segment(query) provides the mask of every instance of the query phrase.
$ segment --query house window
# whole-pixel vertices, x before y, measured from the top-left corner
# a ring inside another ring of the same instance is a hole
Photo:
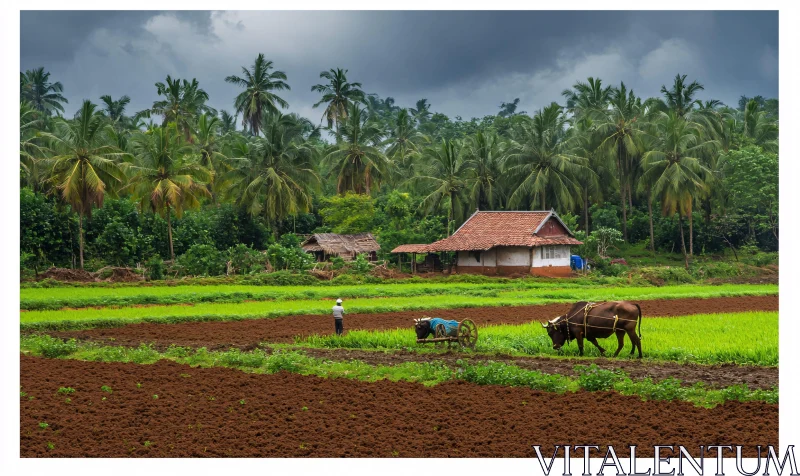
[[[475,251],[477,252],[472,252],[472,253],[475,258],[477,262],[480,262],[481,252],[479,251]]]
[[[565,250],[560,246],[546,246],[542,248],[543,259],[560,259],[565,257]]]

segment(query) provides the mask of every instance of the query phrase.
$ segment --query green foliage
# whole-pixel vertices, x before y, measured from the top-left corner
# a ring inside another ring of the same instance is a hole
[[[608,228],[616,230],[620,230],[621,226],[619,215],[619,209],[617,206],[607,203],[602,206],[592,205],[589,210],[592,225],[594,229],[601,228]]]
[[[690,283],[694,282],[694,277],[684,269],[679,267],[644,267],[639,269],[639,271],[643,278],[656,285],[662,285],[666,283],[676,284],[683,283]]]
[[[595,363],[588,366],[577,365],[575,369],[579,375],[579,384],[582,389],[589,391],[594,391],[609,390],[615,386],[613,385],[624,377],[618,372],[612,371],[599,368]]]
[[[146,266],[147,279],[150,281],[162,280],[164,277],[165,268],[164,263],[160,256],[155,255],[147,261]]]
[[[46,197],[42,194],[34,192],[28,188],[20,188],[20,251],[26,255],[25,267],[34,270],[41,270],[53,264],[61,266],[70,266],[74,255],[77,250],[77,234],[78,224],[77,216],[68,209],[58,205],[54,199]]]
[[[75,393],[76,390],[74,388],[68,387],[60,387],[57,392],[59,394],[65,394],[67,395]]]
[[[46,335],[34,335],[25,338],[25,347],[29,349],[34,354],[50,358],[54,358],[69,355],[77,351],[78,345],[75,339],[71,339],[66,341]]]
[[[201,275],[210,276],[224,274],[226,266],[224,254],[211,245],[205,244],[195,244],[190,247],[187,252],[177,258],[178,264],[181,265],[185,273],[189,275]]]
[[[299,246],[300,242],[299,238],[293,234],[286,234],[281,237],[280,243],[274,243],[267,248],[267,257],[274,270],[290,270],[299,271],[307,269],[313,266],[314,260],[313,256],[306,252]]]
[[[615,229],[603,227],[593,229],[586,241],[587,245],[596,248],[597,255],[602,258],[607,258],[610,250],[616,245],[623,241],[621,232]]]
[[[344,259],[338,256],[332,256],[328,258],[330,260],[332,269],[337,270],[341,269],[345,266],[345,262]]]
[[[349,192],[344,195],[326,198],[322,201],[319,213],[323,221],[323,225],[330,228],[331,232],[341,234],[352,234],[365,232],[371,230],[375,216],[375,212],[373,200],[369,195],[358,194]]]
[[[371,265],[364,254],[358,254],[353,262],[352,261],[351,270],[354,272],[362,275],[366,273],[371,269]]]
[[[228,250],[228,254],[233,274],[249,274],[263,271],[265,266],[266,258],[263,254],[258,251],[253,249],[246,245],[240,243]]]
[[[748,146],[738,150],[733,150],[723,155],[721,159],[726,174],[723,182],[732,206],[741,211],[742,216],[749,225],[753,233],[758,233],[761,239],[770,241],[777,247],[778,219],[778,154],[767,153],[757,146]],[[755,234],[751,234],[750,238],[756,238]]]
[[[527,370],[514,366],[501,363],[491,362],[475,365],[459,362],[460,366],[457,373],[458,378],[470,382],[482,385],[524,386],[536,390],[559,393],[563,393],[573,387],[569,378],[558,374],[546,374],[539,371]]]

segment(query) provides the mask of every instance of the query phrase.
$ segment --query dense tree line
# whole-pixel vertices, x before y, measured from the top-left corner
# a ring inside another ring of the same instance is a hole
[[[50,264],[84,266],[87,258],[109,264],[132,265],[155,257],[174,260],[197,244],[223,251],[241,245],[264,250],[285,233],[373,231],[386,251],[401,243],[434,241],[451,233],[475,210],[556,210],[586,237],[598,226],[620,230],[624,242],[645,242],[651,250],[683,251],[687,267],[692,254],[747,246],[776,251],[778,244],[778,100],[743,96],[735,108],[696,97],[704,86],[679,74],[662,88],[660,97],[641,98],[623,84],[609,86],[594,77],[563,91],[563,104],[554,102],[531,114],[517,110],[519,99],[502,103],[497,114],[469,120],[433,112],[426,98],[405,109],[393,100],[364,92],[362,84],[350,80],[346,69],[324,70],[312,91],[320,93],[318,121],[283,112],[290,106],[279,94],[290,89],[289,77],[259,54],[254,63],[224,80],[241,88],[230,112],[209,107],[209,97],[196,79],[167,78],[155,84],[155,101],[146,111],[127,111],[130,97],[86,99],[72,118],[64,117],[63,87],[42,68],[20,74],[20,165],[23,260],[39,268]]]

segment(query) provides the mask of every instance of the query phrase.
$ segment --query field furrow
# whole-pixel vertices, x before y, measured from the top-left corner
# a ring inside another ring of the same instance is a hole
[[[761,402],[728,402],[707,410],[682,401],[648,401],[611,392],[582,392],[561,394],[554,410],[553,394],[529,389],[473,384],[453,380],[429,388],[416,383],[381,381],[371,383],[279,373],[268,375],[250,374],[227,368],[196,368],[167,361],[146,365],[90,362],[21,356],[20,436],[21,456],[88,457],[271,457],[294,456],[327,457],[351,456],[372,457],[534,457],[531,445],[543,445],[543,451],[552,452],[553,442],[593,442],[614,446],[620,457],[628,457],[626,443],[636,442],[640,450],[636,456],[652,457],[652,445],[668,442],[690,448],[729,441],[744,445],[744,456],[755,457],[755,445],[778,445],[778,405]],[[59,391],[61,387],[75,390],[67,396]]]

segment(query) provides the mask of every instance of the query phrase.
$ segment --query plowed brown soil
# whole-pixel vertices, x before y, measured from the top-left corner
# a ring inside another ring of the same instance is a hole
[[[276,318],[221,322],[217,321],[173,324],[133,324],[117,328],[97,329],[51,333],[55,336],[97,341],[119,345],[137,345],[141,343],[153,343],[159,346],[177,345],[218,349],[233,347],[252,348],[261,342],[293,342],[295,336],[306,336],[314,334],[329,334],[335,332],[332,316],[308,315],[294,315]],[[379,330],[401,328],[411,328],[413,318],[432,316],[460,320],[470,318],[479,326],[495,324],[519,324],[534,321],[545,321],[568,311],[571,305],[562,303],[532,306],[471,308],[346,315],[344,321],[345,330],[361,329],[366,330]],[[778,311],[778,296],[747,296],[701,299],[650,300],[639,301],[645,319],[656,317],[670,317],[702,313],[740,312],[757,310]]]
[[[739,366],[730,364],[718,365],[704,365],[672,363],[668,362],[658,363],[606,358],[595,358],[590,361],[577,359],[560,359],[541,357],[514,357],[501,355],[483,356],[471,356],[458,352],[450,352],[431,354],[421,354],[407,351],[389,352],[369,351],[345,349],[319,349],[307,348],[303,350],[310,356],[335,361],[359,360],[374,365],[394,365],[410,361],[421,362],[441,361],[454,366],[459,359],[477,363],[489,360],[511,364],[526,369],[539,371],[544,373],[576,376],[579,374],[573,369],[577,365],[594,364],[604,369],[624,371],[634,379],[651,378],[656,381],[668,378],[676,378],[686,385],[702,382],[709,387],[722,388],[737,384],[745,384],[752,389],[767,389],[778,385],[779,374],[778,367]]]
[[[236,457],[534,457],[531,445],[543,445],[543,453],[552,455],[552,445],[558,443],[613,445],[620,457],[629,457],[626,444],[638,444],[637,456],[650,457],[654,444],[683,445],[688,448],[716,444],[744,445],[744,456],[755,457],[755,445],[778,445],[778,404],[729,402],[712,409],[697,408],[686,402],[644,402],[638,397],[626,397],[613,393],[580,393],[560,395],[524,389],[451,382],[428,388],[414,383],[384,381],[367,383],[343,379],[324,379],[293,374],[257,375],[224,368],[200,369],[163,361],[150,365],[87,362],[21,356],[21,386],[27,396],[21,397],[20,426],[21,457],[191,457],[195,456]],[[56,392],[61,387],[72,387],[77,391],[67,397]],[[112,388],[112,394],[101,390],[102,385]],[[42,421],[50,426],[41,430]]]

